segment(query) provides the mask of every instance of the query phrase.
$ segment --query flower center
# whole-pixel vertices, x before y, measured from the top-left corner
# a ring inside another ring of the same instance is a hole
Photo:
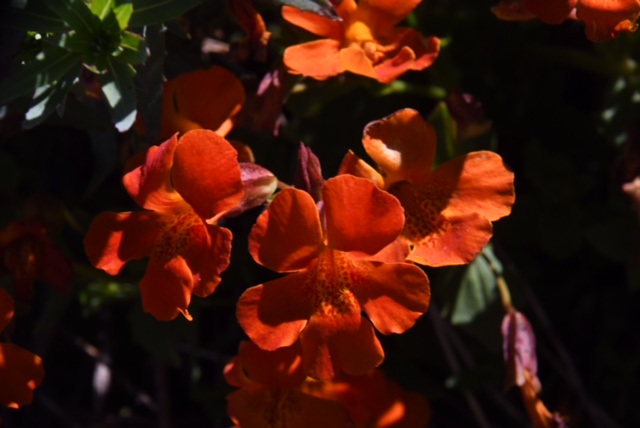
[[[160,262],[166,262],[178,255],[184,254],[186,248],[194,244],[195,241],[206,239],[207,235],[206,228],[201,218],[196,215],[193,211],[187,211],[172,217],[166,221],[157,237],[152,254],[155,259]]]
[[[355,310],[359,311],[359,305],[352,291],[359,281],[358,267],[352,262],[347,254],[336,250],[326,249],[319,256],[316,264],[312,269],[308,285],[309,290],[315,297],[314,305],[319,313],[326,315],[339,315],[350,314]]]

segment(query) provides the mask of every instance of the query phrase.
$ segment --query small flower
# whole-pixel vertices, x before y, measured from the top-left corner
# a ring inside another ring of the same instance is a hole
[[[33,396],[33,390],[40,385],[44,376],[44,369],[40,357],[26,350],[11,343],[0,343],[0,404],[15,409],[31,403]],[[14,301],[6,290],[0,288],[0,333],[5,329],[13,317],[14,313]]]
[[[469,263],[490,239],[492,235],[492,222],[510,213],[515,197],[512,172],[507,169],[499,155],[486,151],[473,152],[446,162],[432,171],[435,158],[436,142],[435,130],[415,110],[403,109],[379,121],[370,122],[364,130],[363,143],[365,150],[377,164],[382,174],[350,152],[343,161],[340,171],[369,179],[398,198],[404,209],[406,218],[401,240],[409,242],[413,246],[407,260],[430,266],[452,265]]]
[[[283,61],[291,73],[299,74],[321,80],[340,74],[346,71],[373,78],[382,83],[390,83],[408,70],[422,70],[430,66],[438,56],[440,45],[439,39],[435,37],[426,38],[412,28],[396,27],[422,0],[360,0],[358,4],[353,0],[344,0],[334,8],[342,20],[338,21],[288,6],[283,7],[282,12],[284,19],[315,34],[325,38],[286,48]]]
[[[258,220],[250,235],[249,251],[257,262],[275,271],[291,274],[282,278],[250,288],[240,297],[237,307],[238,320],[245,332],[263,350],[272,350],[291,345],[300,338],[303,351],[303,366],[307,375],[320,379],[330,379],[339,371],[357,375],[367,373],[382,362],[384,353],[371,324],[384,334],[401,333],[409,329],[428,308],[430,297],[429,280],[419,267],[404,263],[384,263],[367,260],[396,239],[402,229],[404,218],[401,207],[396,198],[381,190],[367,180],[347,175],[329,179],[322,188],[322,220],[314,199],[304,190],[288,188],[280,192]],[[363,311],[368,315],[368,320],[360,316]]]
[[[0,232],[0,252],[4,266],[10,273],[14,282],[16,299],[25,303],[30,301],[33,295],[34,281],[38,279],[53,286],[62,293],[66,293],[73,273],[71,266],[66,259],[48,238],[46,229],[39,221],[28,221],[24,222],[13,222]]]
[[[301,349],[298,341],[291,346],[283,347],[273,351],[264,351],[250,341],[244,341],[240,344],[239,355],[226,365],[224,373],[226,381],[233,386],[240,388],[227,396],[228,412],[234,423],[243,428],[264,428],[268,427],[291,428],[302,428],[349,427],[349,416],[345,408],[339,403],[305,393],[301,389],[305,376],[301,360]]]
[[[210,295],[220,282],[220,275],[229,265],[232,235],[229,230],[216,225],[218,220],[243,201],[244,189],[236,151],[224,138],[209,130],[193,130],[178,139],[177,134],[159,146],[151,147],[147,153],[145,163],[124,176],[123,183],[128,192],[137,203],[148,211],[119,213],[105,212],[96,217],[90,227],[84,242],[86,252],[92,264],[112,275],[117,275],[128,260],[142,258],[148,255],[150,259],[146,272],[140,283],[143,309],[160,320],[171,320],[181,313],[190,320],[187,309],[193,293],[203,298]]]
[[[219,66],[215,66],[207,70],[198,70],[182,74],[164,83],[162,115],[160,137],[164,139],[171,137],[176,132],[181,134],[194,129],[209,129],[224,137],[232,129],[237,115],[245,101],[245,93],[242,83],[233,73]]]

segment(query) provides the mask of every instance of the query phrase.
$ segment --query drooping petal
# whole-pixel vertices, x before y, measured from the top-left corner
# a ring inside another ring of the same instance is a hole
[[[371,15],[367,17],[367,22],[378,27],[384,26],[391,27],[403,20],[420,4],[422,0],[360,0],[358,7]]]
[[[265,386],[272,387],[285,387],[296,388],[303,382],[306,376],[302,366],[301,346],[298,340],[293,345],[279,348],[273,351],[264,351],[251,341],[244,341],[240,343],[239,352],[239,356],[244,371],[252,381]]]
[[[322,39],[288,47],[284,53],[283,61],[291,74],[299,74],[321,80],[340,74],[343,70],[340,55],[340,42],[332,39]]]
[[[324,247],[322,230],[316,204],[308,193],[297,189],[289,188],[280,192],[258,219],[249,236],[249,251],[256,262],[278,272],[288,272],[301,270],[308,266],[318,255]]]
[[[271,351],[284,346],[290,346],[297,340],[311,315],[313,296],[309,295],[301,284],[304,283],[307,272],[302,272],[289,275],[273,281],[247,289],[239,299],[236,308],[236,314],[240,325],[253,342],[262,349]]]
[[[163,112],[161,136],[167,137],[176,132],[185,132],[174,121],[176,116],[185,118],[200,125],[200,128],[216,131],[221,135],[226,135],[233,125],[234,119],[244,103],[245,99],[245,92],[241,82],[233,73],[221,67],[215,66],[207,70],[198,70],[182,74],[166,83],[163,95]]]
[[[339,56],[342,70],[351,72],[355,74],[366,76],[372,78],[378,78],[372,62],[368,57],[366,53],[359,44],[352,44],[340,50]]]
[[[173,213],[181,211],[188,207],[179,193],[175,191],[171,183],[171,169],[173,165],[174,155],[178,142],[177,134],[173,136],[159,146],[153,146],[147,151],[145,163],[123,176],[123,184],[132,198],[142,207],[149,210],[164,213]]]
[[[345,174],[333,178],[327,181],[322,191],[326,217],[327,239],[329,247],[342,251],[352,251],[372,255],[376,253],[396,239],[402,230],[404,222],[403,211],[398,200],[386,192],[376,187],[374,183],[365,179]]]
[[[504,316],[501,328],[503,339],[503,355],[506,367],[506,373],[505,390],[513,386],[517,386],[522,387],[526,382],[525,369],[531,376],[531,380],[538,391],[540,388],[540,383],[537,376],[537,361],[535,336],[532,328],[528,320],[521,312],[512,309]]]
[[[349,149],[342,162],[338,174],[350,174],[359,177],[365,178],[372,181],[380,188],[384,188],[384,178],[372,167],[356,155]]]
[[[581,0],[577,5],[577,9],[576,14],[578,19],[585,21],[587,37],[591,40],[597,42],[605,41],[618,36],[622,31],[633,32],[638,28],[636,22],[640,14],[640,2],[637,0]]]
[[[559,24],[565,21],[572,9],[576,7],[578,0],[523,0],[524,7],[543,21],[549,24]]]
[[[314,13],[303,11],[294,7],[284,5],[282,9],[282,15],[285,20],[314,34],[322,37],[339,41],[341,40],[344,34],[343,23]]]
[[[191,298],[193,287],[193,278],[190,270],[185,260],[181,257],[177,256],[169,260],[158,260],[152,256],[150,260],[145,274],[139,284],[141,293],[143,310],[162,322],[174,319],[180,314],[191,321],[191,317],[187,311]]]
[[[118,274],[126,262],[133,259],[141,259],[149,254],[160,229],[168,217],[158,213],[150,212],[122,213],[104,212],[95,217],[89,228],[84,240],[85,251],[91,263],[96,267],[112,275]]]
[[[200,297],[206,297],[214,292],[221,280],[220,276],[226,269],[230,263],[232,234],[230,230],[214,225],[203,223],[190,227],[185,238],[187,249],[181,253],[193,275],[193,293]]]
[[[486,151],[470,153],[451,160],[443,164],[434,171],[427,185],[423,189],[429,193],[429,197],[434,200],[439,199],[447,205],[443,212],[446,216],[473,213],[478,213],[490,220],[494,221],[509,214],[515,200],[514,175],[505,165],[501,157],[495,153]]]
[[[360,261],[364,273],[363,286],[356,288],[354,292],[364,311],[378,331],[386,335],[393,333],[403,333],[414,325],[417,319],[428,310],[430,299],[430,292],[429,281],[425,273],[417,266],[405,263],[374,263],[366,261]]]
[[[242,200],[244,193],[240,167],[237,160],[237,152],[224,138],[209,130],[194,130],[182,135],[175,153],[172,175],[174,187],[199,216],[204,219],[210,219],[236,207]]]
[[[44,371],[41,358],[34,354],[11,343],[2,343],[0,346],[0,404],[12,408],[17,408],[31,403],[33,396],[33,390],[40,385],[44,376]]]
[[[256,207],[262,204],[277,190],[278,180],[272,172],[254,163],[241,162],[240,164],[242,181],[244,186],[244,195],[242,201],[233,209],[225,214],[225,217],[231,217],[239,215],[248,210]]]
[[[0,287],[0,333],[4,330],[9,323],[13,317],[14,313],[14,302],[10,294],[4,289]]]
[[[316,155],[307,147],[301,142],[299,146],[298,155],[298,161],[296,171],[294,178],[294,187],[305,191],[311,195],[315,202],[319,202],[321,198],[321,189],[325,182],[322,174],[320,162]]]
[[[385,176],[385,184],[388,189],[394,182],[407,181],[413,184],[421,184],[427,181],[435,158],[436,144],[436,137],[435,130],[420,115],[417,111],[409,109],[403,109],[383,119],[369,123],[364,129],[363,142],[364,147],[367,152],[380,168]]]

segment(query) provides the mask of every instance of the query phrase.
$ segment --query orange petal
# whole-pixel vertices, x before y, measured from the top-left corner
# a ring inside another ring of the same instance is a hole
[[[224,138],[209,130],[194,130],[182,135],[175,153],[172,175],[174,187],[201,218],[208,219],[221,215],[238,205],[242,200],[244,193],[240,167],[237,160],[237,152]]]
[[[183,117],[189,121],[199,124],[201,128],[217,131],[222,135],[226,135],[230,128],[229,124],[224,122],[234,119],[244,103],[245,99],[245,92],[242,84],[235,74],[221,67],[215,66],[207,70],[198,70],[180,75],[166,84],[163,96],[163,112],[161,136],[165,137],[177,132],[182,132],[180,124],[174,122],[176,117]]]
[[[396,239],[402,230],[404,222],[403,211],[398,200],[385,191],[379,189],[369,180],[349,175],[340,175],[327,181],[322,190],[326,219],[327,239],[329,247],[346,252],[352,251],[371,255],[375,254]]]
[[[341,40],[344,34],[343,23],[317,14],[300,10],[294,7],[284,5],[282,9],[282,15],[285,20],[314,34],[328,39]]]
[[[420,115],[417,111],[409,109],[403,109],[383,119],[369,123],[365,128],[363,138],[363,144],[365,149],[382,171],[385,176],[385,183],[388,189],[394,182],[407,181],[414,184],[420,184],[427,181],[435,158],[436,144],[436,137],[435,130]]]
[[[143,310],[162,322],[174,319],[181,313],[190,321],[191,317],[188,313],[187,308],[190,302],[193,288],[193,278],[188,266],[183,257],[177,256],[169,260],[162,262],[151,257],[145,274],[140,282],[140,288],[142,300]]]
[[[288,272],[301,270],[308,266],[319,254],[323,248],[323,236],[317,208],[313,200],[309,194],[301,190],[290,188],[279,193],[269,206],[267,210],[261,214],[251,232],[249,239],[249,251],[256,262],[278,272]]]
[[[414,60],[412,61],[411,70],[420,71],[432,65],[438,57],[441,43],[437,37],[425,37],[417,31],[411,28],[399,28],[394,30],[394,36],[395,44],[409,48],[413,51]]]
[[[11,408],[17,408],[31,403],[33,396],[33,390],[40,385],[44,376],[44,371],[41,358],[34,354],[11,343],[4,343],[0,345],[0,403]]]
[[[243,366],[238,356],[235,356],[230,362],[226,364],[223,371],[224,377],[226,381],[229,385],[237,387],[254,386],[256,385],[255,382],[251,381],[243,370]]]
[[[188,247],[182,254],[193,276],[193,293],[200,297],[206,297],[214,292],[221,280],[220,276],[227,268],[230,262],[231,250],[232,234],[230,230],[214,225],[202,224],[190,228],[186,239]]]
[[[332,39],[322,39],[288,47],[285,51],[283,61],[289,72],[293,74],[299,74],[321,80],[340,74],[344,71],[340,58],[340,42]]]
[[[397,53],[395,56],[386,59],[375,65],[374,69],[379,82],[387,84],[392,82],[406,72],[412,69],[415,62],[416,56],[412,49],[404,45]]]
[[[371,14],[376,14],[369,18],[371,24],[376,24],[376,28],[380,28],[382,24],[391,27],[406,18],[422,0],[360,0],[358,8],[364,10]]]
[[[578,0],[523,0],[523,2],[525,9],[532,13],[548,24],[559,24],[565,21],[572,9],[576,7]],[[602,2],[602,0],[597,0],[598,2]],[[614,2],[618,2],[618,0],[613,0]]]
[[[68,292],[68,287],[73,275],[73,271],[70,263],[60,251],[47,239],[43,244],[44,251],[42,263],[38,275],[43,281],[55,287],[59,292],[64,293]]]
[[[339,56],[342,70],[365,76],[372,78],[378,78],[372,62],[367,56],[364,50],[357,44],[353,44],[340,50]]]
[[[354,292],[364,311],[378,331],[386,335],[393,333],[403,333],[414,325],[417,319],[428,310],[430,299],[430,292],[429,281],[425,273],[418,267],[407,263],[379,263],[361,262],[362,266],[366,263],[364,286],[355,288]]]
[[[581,0],[577,6],[577,18],[585,21],[587,37],[591,40],[597,42],[605,41],[615,37],[623,31],[632,32],[636,30],[637,26],[636,22],[640,13],[640,3],[636,0]]]
[[[14,313],[14,302],[10,294],[4,289],[0,287],[0,333],[4,330],[9,323],[13,317]]]
[[[173,213],[181,211],[188,207],[178,192],[174,191],[171,181],[171,170],[178,141],[177,136],[175,135],[159,146],[153,146],[147,151],[145,163],[123,176],[123,183],[129,194],[140,206],[149,210],[165,213]]]
[[[301,345],[297,340],[293,345],[279,348],[273,351],[264,351],[251,341],[244,341],[240,343],[239,353],[239,357],[243,367],[244,371],[252,381],[265,386],[274,387],[285,387],[295,388],[300,386],[306,377],[302,365]]]
[[[515,200],[514,175],[505,165],[501,157],[495,153],[487,151],[480,151],[467,154],[444,163],[434,171],[428,185],[424,188],[429,194],[432,199],[442,199],[442,203],[447,205],[443,212],[447,216],[472,213],[477,213],[492,221],[508,215]]]
[[[231,13],[235,20],[247,35],[244,41],[241,42],[240,50],[244,50],[248,49],[253,59],[264,62],[267,54],[267,44],[271,34],[267,30],[264,20],[253,6],[251,0],[237,0],[230,3]]]
[[[148,255],[155,242],[158,233],[166,217],[160,214],[149,212],[123,213],[104,212],[98,215],[91,224],[84,240],[85,251],[91,263],[96,267],[112,275],[118,274],[126,262],[132,259],[139,259]]]
[[[236,313],[239,323],[247,335],[262,349],[271,351],[284,346],[290,346],[297,340],[305,326],[311,314],[313,297],[306,293],[301,285],[305,280],[307,272],[293,274],[247,289],[239,299],[236,308]]]
[[[372,181],[380,188],[384,188],[384,178],[372,167],[356,155],[350,150],[349,151],[342,161],[338,174],[350,174],[359,177],[365,178]]]
[[[501,2],[491,8],[491,11],[498,19],[508,21],[526,21],[537,18],[534,14],[525,9],[524,5],[521,0],[502,0]]]

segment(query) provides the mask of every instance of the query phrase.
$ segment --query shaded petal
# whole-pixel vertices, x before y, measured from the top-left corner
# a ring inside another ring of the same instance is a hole
[[[145,274],[140,282],[140,288],[142,300],[143,310],[162,322],[174,319],[181,313],[189,320],[192,320],[187,310],[191,299],[193,284],[193,277],[185,260],[179,256],[163,262],[151,257]]]
[[[247,35],[245,39],[240,44],[240,54],[241,60],[246,60],[251,52],[251,56],[253,60],[265,62],[267,54],[267,44],[271,34],[267,30],[264,20],[253,6],[251,0],[237,0],[230,3],[231,13],[234,18]]]
[[[33,390],[40,385],[44,376],[44,371],[41,358],[34,354],[11,343],[4,343],[0,345],[0,403],[11,408],[17,408],[31,403],[33,396]]]
[[[145,163],[123,176],[123,184],[132,198],[142,207],[146,209],[165,213],[182,211],[188,207],[180,195],[174,189],[171,183],[171,170],[173,163],[174,155],[178,142],[177,135],[173,136],[159,146],[151,146],[147,152]]]
[[[581,0],[577,5],[576,15],[578,19],[585,21],[587,37],[591,40],[597,42],[605,41],[618,36],[622,31],[633,32],[638,28],[636,22],[640,13],[640,2],[637,0]]]
[[[372,62],[367,56],[364,50],[360,46],[359,44],[351,44],[351,45],[340,50],[339,56],[342,70],[365,76],[376,79],[377,75]]]
[[[546,23],[551,24],[559,24],[565,21],[572,9],[576,7],[578,0],[523,0],[523,4],[525,8]],[[600,2],[603,0],[597,0]]]
[[[285,51],[283,61],[289,72],[293,74],[299,74],[321,80],[340,74],[344,71],[340,57],[340,42],[332,39],[322,39],[288,47]]]
[[[342,22],[333,20],[314,13],[303,11],[294,7],[284,5],[282,8],[282,15],[285,20],[312,33],[321,37],[340,41],[344,35],[344,26]]]
[[[165,137],[177,132],[185,132],[184,124],[174,122],[177,116],[185,119],[190,123],[197,123],[200,128],[208,129],[224,135],[231,129],[235,116],[240,110],[245,100],[245,93],[242,83],[233,73],[221,67],[215,66],[207,70],[198,70],[182,74],[166,83],[163,95],[163,111],[161,135]]]
[[[265,386],[274,387],[288,387],[295,388],[301,385],[306,377],[302,365],[302,350],[298,340],[293,345],[279,348],[273,351],[264,351],[251,341],[244,341],[240,343],[239,353],[239,357],[244,370],[252,381]]]
[[[257,346],[265,350],[271,351],[284,346],[290,346],[297,340],[311,315],[313,297],[308,294],[302,286],[307,276],[307,272],[302,272],[289,275],[273,281],[247,289],[239,299],[236,308],[236,313],[239,323],[245,332]]]
[[[301,142],[300,143],[298,153],[298,159],[296,171],[294,178],[294,187],[305,191],[311,195],[316,203],[320,201],[321,197],[321,189],[325,182],[322,174],[320,162],[316,155],[307,147]]]
[[[378,18],[376,19],[372,16],[368,22],[379,27],[383,24],[389,27],[391,27],[403,20],[420,4],[422,0],[360,0],[359,5],[359,9],[363,9],[372,14],[375,13]]]
[[[414,53],[414,59],[411,65],[411,69],[418,71],[431,66],[438,56],[440,49],[440,40],[436,37],[426,37],[414,29],[401,27],[402,28],[393,29],[391,33],[394,44],[408,48]]]
[[[241,162],[240,164],[242,181],[244,186],[244,195],[242,200],[239,205],[225,214],[225,217],[231,217],[239,215],[248,210],[263,204],[277,190],[278,180],[272,172],[254,163]]]
[[[338,174],[350,174],[359,177],[365,178],[372,181],[380,188],[384,188],[384,178],[371,166],[356,155],[350,150],[349,150],[342,162]]]
[[[398,200],[386,192],[377,188],[373,182],[365,179],[345,174],[329,179],[323,188],[323,198],[326,218],[327,240],[329,247],[342,251],[353,251],[371,255],[375,254],[393,241],[402,231],[404,220],[403,211]]]
[[[91,263],[96,267],[112,275],[118,274],[126,262],[132,259],[141,259],[149,254],[158,234],[164,223],[170,217],[151,212],[122,213],[104,212],[95,217],[89,228],[84,240],[85,251]]]
[[[375,261],[387,263],[398,263],[405,262],[411,250],[409,241],[404,236],[399,236],[390,244],[385,247],[377,253],[371,256],[367,256],[365,260],[371,261]]]
[[[73,271],[70,263],[58,249],[47,239],[43,244],[44,253],[41,268],[40,266],[39,276],[43,281],[55,287],[60,292],[65,294],[68,290],[68,286],[73,275]]]
[[[429,194],[424,197],[441,200],[447,207],[442,211],[446,216],[474,213],[478,213],[492,221],[508,215],[515,200],[514,175],[505,165],[501,157],[495,153],[486,151],[470,153],[451,160],[438,167],[433,173],[428,185],[423,188]]]
[[[174,187],[199,216],[204,219],[210,219],[236,207],[242,200],[244,193],[240,167],[237,160],[237,152],[224,138],[209,130],[194,130],[182,135],[176,150],[172,174]]]
[[[355,289],[354,292],[364,311],[378,331],[386,335],[393,333],[403,333],[414,325],[417,319],[428,310],[430,299],[430,292],[429,281],[425,273],[417,266],[405,263],[372,263],[364,261],[359,263],[363,265],[363,272],[365,272],[364,285]]]
[[[4,330],[9,323],[13,317],[14,313],[14,302],[10,294],[4,289],[0,287],[0,333]]]
[[[221,280],[220,276],[227,268],[230,262],[232,237],[231,230],[213,225],[203,223],[192,227],[187,232],[187,237],[185,238],[188,243],[188,248],[181,254],[187,263],[193,275],[193,293],[200,297],[206,297],[214,292]]]
[[[407,71],[412,69],[416,59],[415,54],[409,47],[403,46],[394,57],[385,59],[377,64],[374,67],[378,82],[387,84],[392,82]]]
[[[223,371],[224,377],[226,381],[229,385],[237,387],[254,386],[257,384],[250,379],[249,379],[245,372],[244,372],[242,363],[240,362],[240,358],[236,355],[230,362],[226,364]]]
[[[491,8],[491,11],[498,19],[508,21],[528,21],[536,18],[536,16],[525,8],[521,0],[502,0],[501,2]]]
[[[298,189],[288,188],[279,193],[269,206],[267,210],[260,215],[249,236],[249,251],[256,262],[278,272],[286,272],[302,270],[310,264],[317,257],[324,247],[322,230],[316,204],[308,193]]]
[[[537,365],[536,344],[535,335],[531,326],[525,315],[511,308],[504,317],[502,322],[501,329],[503,340],[503,355],[506,368],[505,391],[514,386],[518,386],[522,387],[525,383],[525,370],[530,374],[537,390],[540,390],[540,382],[537,376]]]
[[[385,176],[385,183],[388,189],[394,182],[407,181],[414,184],[421,184],[427,181],[435,158],[436,144],[436,136],[434,128],[424,120],[417,111],[409,109],[403,109],[383,119],[369,123],[364,129],[363,142],[364,147],[367,152],[380,168]]]

